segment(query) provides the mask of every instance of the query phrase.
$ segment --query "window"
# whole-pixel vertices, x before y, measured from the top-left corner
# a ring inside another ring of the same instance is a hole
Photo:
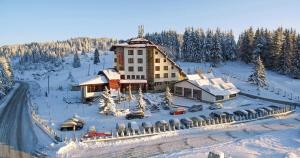
[[[182,96],[182,89],[184,88],[180,87],[174,87],[175,91],[174,89],[176,95]]]
[[[120,77],[121,79],[125,79],[125,75],[121,75]]]
[[[156,58],[155,61],[155,63],[160,63],[160,59],[158,58]]]
[[[155,66],[155,71],[160,71],[160,66]]]
[[[101,89],[103,89],[101,85],[90,85],[88,86],[87,87],[87,91],[90,92],[99,92],[103,90]]]
[[[136,75],[136,79],[140,79],[140,75]]]
[[[164,78],[168,78],[168,73],[164,73]]]
[[[193,98],[196,99],[201,100],[202,96],[202,91],[200,90],[193,89]]]
[[[229,97],[230,98],[236,97],[238,95],[236,94],[230,94]]]
[[[130,79],[130,75],[127,75],[127,79]]]
[[[184,97],[191,98],[192,97],[192,93],[191,89],[187,88],[184,88]]]
[[[172,67],[171,65],[171,69],[174,69],[173,65]]]
[[[144,75],[141,75],[141,79],[145,79]]]
[[[164,66],[164,70],[168,70],[168,66]]]
[[[133,50],[128,50],[128,55],[133,55]]]
[[[171,75],[172,78],[175,78],[176,76],[175,72],[174,74],[173,72]]]
[[[124,68],[125,67],[121,66],[119,67],[120,71],[124,71]]]
[[[138,55],[143,55],[143,50],[138,50]]]
[[[143,67],[138,67],[138,71],[141,72],[143,71]]]
[[[132,58],[128,58],[128,63],[134,63],[134,59]]]
[[[132,66],[128,67],[128,71],[132,72],[133,70],[134,72],[134,68],[135,67]]]
[[[138,58],[138,63],[143,63],[143,59],[142,58]]]
[[[114,62],[117,62],[117,58],[114,58]]]
[[[135,75],[132,75],[131,78],[134,79],[135,79]]]
[[[156,56],[158,53],[158,51],[155,51]]]
[[[155,78],[160,78],[160,74],[155,74]]]
[[[218,101],[219,100],[223,100],[224,98],[224,96],[216,96],[216,100]]]
[[[164,62],[166,62],[166,59],[164,59]]]

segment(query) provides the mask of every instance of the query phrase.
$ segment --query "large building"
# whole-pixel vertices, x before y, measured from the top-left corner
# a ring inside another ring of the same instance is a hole
[[[221,102],[227,100],[232,99],[236,97],[240,91],[230,82],[226,82],[221,79],[222,78],[217,78],[212,75],[203,74],[197,75],[199,74],[196,74],[192,75],[187,75],[187,78],[174,84],[174,94],[178,96],[183,96],[192,99],[200,100],[201,101],[213,103],[216,102]]]
[[[167,54],[149,40],[142,38],[136,38],[130,40],[126,43],[117,44],[112,46],[111,51],[114,51],[115,55],[114,64],[115,69],[120,73],[121,80],[127,80],[128,83],[132,85],[137,84],[141,84],[137,81],[145,82],[142,80],[147,80],[147,88],[150,89],[159,90],[164,89],[166,85],[171,85],[177,81],[184,79],[186,75],[182,70],[173,60],[169,58]]]
[[[105,87],[107,87],[113,92],[115,91],[126,92],[130,84],[132,91],[138,90],[139,86],[144,90],[164,90],[168,84],[172,88],[174,83],[181,80],[185,79],[186,75],[178,65],[174,61],[169,58],[167,54],[162,51],[159,47],[148,40],[143,38],[136,38],[128,41],[129,42],[113,45],[110,50],[114,52],[115,55],[114,60],[114,68],[106,69],[99,72],[98,75],[92,77],[84,81],[79,84],[81,88],[82,98],[85,101],[95,97],[100,96]]]

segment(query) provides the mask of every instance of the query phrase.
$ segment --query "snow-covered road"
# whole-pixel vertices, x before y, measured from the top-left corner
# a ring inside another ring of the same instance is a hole
[[[34,150],[37,143],[37,138],[33,129],[33,125],[31,119],[29,111],[29,106],[28,108],[29,100],[28,95],[27,95],[29,87],[27,83],[21,82],[20,81],[20,85],[11,98],[7,105],[0,110],[0,157],[30,157],[30,153]]]

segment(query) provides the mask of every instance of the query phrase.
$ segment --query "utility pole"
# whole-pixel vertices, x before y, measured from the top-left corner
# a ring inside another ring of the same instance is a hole
[[[46,96],[49,96],[50,90],[49,85],[49,81],[50,77],[49,72],[47,77],[48,79],[48,95]]]
[[[88,77],[90,74],[90,65],[89,63],[88,72]]]

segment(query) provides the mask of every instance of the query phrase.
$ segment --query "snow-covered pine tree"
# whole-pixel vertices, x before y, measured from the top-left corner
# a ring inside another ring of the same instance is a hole
[[[272,42],[271,46],[270,57],[269,55],[270,62],[268,66],[269,67],[276,70],[278,65],[278,60],[281,55],[282,51],[282,47],[284,39],[283,29],[281,27],[277,29],[273,34]]]
[[[100,63],[99,53],[98,49],[95,49],[94,56],[94,64],[96,64]]]
[[[101,96],[100,103],[100,108],[99,106],[100,113],[109,114],[115,115],[116,113],[116,106],[112,97],[111,96],[107,87],[105,87],[105,90]]]
[[[128,90],[128,98],[127,98],[130,103],[133,99],[134,99],[131,91],[131,85],[129,83]]]
[[[81,66],[80,59],[78,53],[79,52],[75,52],[73,62],[73,67],[76,68],[80,67]]]
[[[206,31],[206,36],[204,46],[205,53],[206,59],[206,61],[210,61],[211,59],[211,52],[213,48],[214,42],[213,36],[214,38],[213,31],[209,29]]]
[[[4,94],[7,94],[9,90],[10,90],[14,83],[14,79],[13,72],[11,68],[10,60],[4,56],[0,55],[0,86],[0,90],[1,92],[0,97],[1,99],[1,93],[3,98]]]
[[[264,45],[261,53],[261,57],[263,62],[265,66],[265,67],[269,68],[270,66],[270,56],[272,41],[272,36],[271,32],[266,29],[265,28],[263,32],[262,35],[263,33],[263,38],[265,41],[263,45]]]
[[[170,90],[168,86],[167,85],[164,98],[164,102],[166,105],[167,106],[170,108],[174,107],[172,105],[172,93],[171,95]]]
[[[292,66],[292,62],[291,59],[293,50],[292,45],[292,41],[291,34],[289,30],[285,30],[284,33],[284,41],[282,47],[282,52],[281,52],[277,62],[276,69],[279,72],[283,74],[289,74]]]
[[[242,36],[240,36],[242,41],[238,43],[242,45],[239,46],[240,56],[241,60],[245,62],[246,63],[251,63],[253,60],[253,47],[254,35],[252,27],[249,28],[249,29],[244,32]]]
[[[257,86],[258,88],[266,86],[267,84],[265,72],[265,70],[264,66],[260,57],[260,55],[258,55],[256,59],[255,65],[253,69],[253,73],[249,76],[248,82],[249,81],[253,84]]]
[[[137,104],[137,110],[141,110],[141,111],[145,112],[146,108],[146,103],[143,97],[143,95],[141,87],[140,86],[139,90]]]
[[[296,41],[296,48],[294,54],[293,52],[292,62],[292,66],[291,73],[292,77],[299,79],[300,79],[300,34],[298,34]]]
[[[217,29],[215,34],[213,38],[213,45],[211,51],[211,58],[212,66],[214,67],[218,66],[218,65],[222,60],[222,51],[220,37],[221,37],[221,33],[219,29]]]

